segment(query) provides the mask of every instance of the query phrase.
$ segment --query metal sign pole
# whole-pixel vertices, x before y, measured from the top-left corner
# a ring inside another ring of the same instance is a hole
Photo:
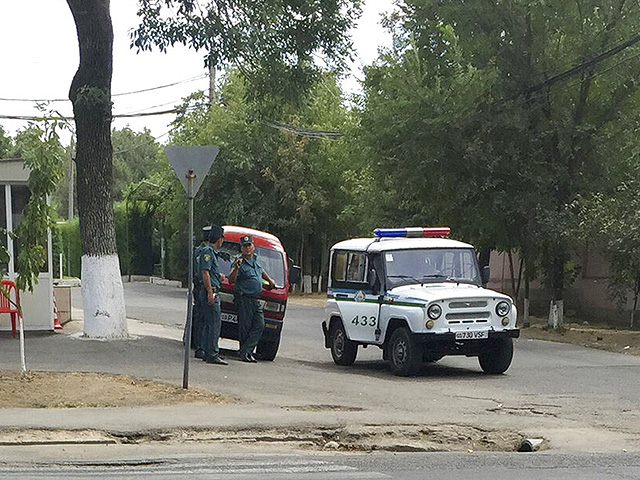
[[[188,390],[189,363],[191,343],[192,329],[193,299],[193,247],[192,243],[194,226],[194,198],[193,189],[195,177],[196,177],[192,169],[187,173],[188,185],[189,219],[188,250],[189,248],[188,289],[187,316],[184,348],[185,348],[183,380],[183,388]]]
[[[168,146],[164,148],[169,162],[186,192],[189,204],[189,220],[188,245],[189,251],[187,317],[184,335],[185,348],[183,382],[183,388],[188,389],[189,363],[192,332],[193,312],[193,247],[194,213],[194,198],[208,173],[213,162],[219,152],[219,148],[214,146]]]

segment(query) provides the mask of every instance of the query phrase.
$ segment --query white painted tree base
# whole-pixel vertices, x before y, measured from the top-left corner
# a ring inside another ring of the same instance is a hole
[[[124,339],[128,338],[124,295],[119,263],[117,255],[104,256],[100,257],[83,255],[82,260],[82,267],[81,288],[84,312],[84,337],[103,340]]]
[[[563,326],[563,316],[564,312],[563,307],[563,300],[551,300],[550,305],[548,321],[548,326],[555,330]]]

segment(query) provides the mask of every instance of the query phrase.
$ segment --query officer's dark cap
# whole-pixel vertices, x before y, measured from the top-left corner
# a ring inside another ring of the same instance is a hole
[[[253,240],[252,235],[245,235],[241,237],[240,241],[241,245],[253,244]]]
[[[224,230],[221,226],[213,225],[212,224],[209,239],[212,242],[214,242],[220,238],[224,238]]]

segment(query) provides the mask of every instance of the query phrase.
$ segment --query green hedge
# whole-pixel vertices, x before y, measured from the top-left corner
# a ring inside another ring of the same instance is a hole
[[[52,232],[53,240],[53,244],[52,248],[54,256],[54,276],[57,276],[59,269],[59,253],[63,253],[63,272],[65,276],[76,277],[80,277],[81,271],[81,262],[82,252],[78,218],[74,218],[73,220],[59,223],[56,224],[56,229]]]

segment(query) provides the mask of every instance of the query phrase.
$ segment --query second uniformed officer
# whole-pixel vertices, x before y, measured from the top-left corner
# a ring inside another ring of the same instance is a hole
[[[204,358],[204,351],[202,347],[202,317],[199,296],[202,285],[200,280],[199,269],[200,254],[203,246],[209,243],[211,225],[202,228],[203,236],[201,244],[195,248],[193,258],[193,295],[194,301],[192,313],[192,325],[191,348],[195,350],[195,358]]]
[[[242,256],[237,258],[229,275],[229,281],[234,284],[235,302],[238,314],[239,337],[240,345],[239,356],[242,361],[256,363],[253,352],[261,337],[265,324],[262,305],[259,300],[262,289],[262,279],[266,280],[272,288],[276,283],[262,268],[255,253],[255,249],[251,235],[245,235],[240,238]]]
[[[199,257],[199,274],[201,285],[199,298],[203,323],[201,347],[204,351],[203,360],[209,363],[223,365],[229,364],[220,357],[218,344],[221,328],[221,314],[219,293],[221,285],[221,279],[217,257],[217,251],[222,245],[224,238],[223,228],[219,226],[211,226],[209,241],[202,246]]]

